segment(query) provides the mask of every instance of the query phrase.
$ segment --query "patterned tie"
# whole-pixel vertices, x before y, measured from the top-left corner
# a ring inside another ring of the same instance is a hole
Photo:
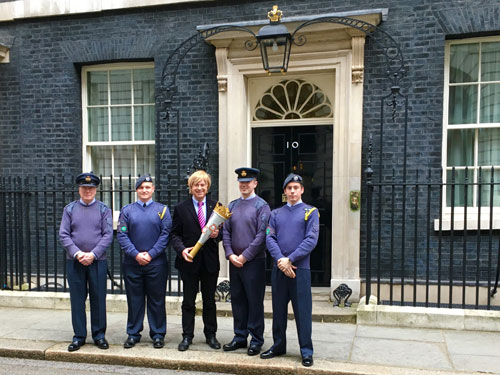
[[[198,202],[198,220],[201,228],[204,228],[205,224],[205,219],[203,211],[203,202]]]

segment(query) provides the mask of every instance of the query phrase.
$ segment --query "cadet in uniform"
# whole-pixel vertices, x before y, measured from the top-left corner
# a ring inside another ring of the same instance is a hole
[[[123,261],[123,273],[125,282],[128,308],[127,329],[128,337],[124,344],[124,348],[128,349],[133,347],[140,341],[144,318],[145,304],[147,304],[147,313],[150,330],[149,334],[153,342],[153,347],[158,349],[164,347],[164,339],[166,332],[166,319],[165,296],[168,268],[165,250],[168,244],[172,221],[168,207],[151,199],[155,189],[151,175],[144,175],[138,179],[135,186],[138,197],[137,201],[122,208],[120,215],[117,238],[125,254]]]
[[[95,199],[96,193],[100,179],[91,172],[79,174],[76,178],[80,199],[72,202],[64,208],[59,234],[60,240],[66,251],[67,257],[66,266],[70,295],[72,322],[74,333],[72,342],[68,347],[69,352],[75,351],[85,344],[87,334],[86,323],[85,303],[88,293],[90,300],[91,332],[96,346],[101,349],[108,349],[109,345],[105,338],[106,326],[106,278],[107,272],[106,249],[112,242],[113,234],[111,210],[103,203]]]
[[[286,341],[287,309],[288,303],[291,299],[297,327],[298,336],[303,365],[308,367],[313,365],[312,324],[312,307],[310,261],[310,254],[317,244],[319,231],[319,217],[317,209],[302,202],[301,197],[304,191],[302,176],[291,174],[284,181],[283,188],[287,198],[287,204],[282,207],[272,211],[267,231],[266,242],[268,250],[275,261],[272,272],[273,338],[274,342],[270,349],[259,356],[264,359],[272,358],[286,353]]]
[[[231,342],[222,346],[225,352],[247,347],[247,338],[250,333],[251,339],[247,354],[251,356],[259,354],[264,341],[264,308],[263,303],[265,292],[265,261],[266,257],[265,248],[265,233],[270,213],[270,208],[266,201],[256,195],[254,190],[257,186],[258,169],[242,167],[235,170],[238,176],[241,198],[231,202],[228,206],[233,215],[223,224],[223,241],[226,257],[230,262],[230,287],[231,301],[234,323],[234,337]]]

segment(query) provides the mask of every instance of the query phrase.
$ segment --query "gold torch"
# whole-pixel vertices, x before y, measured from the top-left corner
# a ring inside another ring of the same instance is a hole
[[[217,203],[209,220],[205,227],[202,229],[202,233],[199,239],[196,244],[192,249],[189,254],[194,258],[198,252],[204,244],[209,238],[212,232],[221,227],[222,225],[232,214],[228,208],[217,202]]]

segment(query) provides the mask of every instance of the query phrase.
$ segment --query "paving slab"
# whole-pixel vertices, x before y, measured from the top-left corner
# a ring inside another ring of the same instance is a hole
[[[378,338],[373,338],[355,337],[354,344],[350,360],[359,363],[368,363],[406,367],[430,369],[451,369],[453,368],[448,358],[444,344],[419,342],[413,341],[393,340]]]
[[[356,337],[363,337],[380,338],[402,340],[416,341],[433,342],[444,342],[444,338],[441,330],[431,329],[421,329],[380,326],[375,326],[357,325]]]

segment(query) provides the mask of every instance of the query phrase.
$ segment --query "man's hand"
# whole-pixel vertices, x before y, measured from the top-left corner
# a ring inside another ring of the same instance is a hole
[[[238,257],[238,261],[243,265],[247,262],[247,260],[241,253]]]
[[[278,267],[287,277],[294,278],[296,277],[294,270],[298,268],[292,264],[289,258],[285,257],[278,259],[277,264]]]
[[[243,263],[239,260],[239,256],[234,255],[236,254],[231,254],[229,257],[230,262],[236,267],[239,268],[243,267]]]
[[[193,261],[193,258],[190,253],[190,252],[192,249],[192,247],[188,247],[190,248],[185,248],[182,252],[182,256],[184,260],[190,263],[194,262]]]
[[[138,254],[137,255],[135,259],[141,266],[145,266],[151,262],[152,258],[149,254],[149,253],[145,251],[146,252],[141,252]]]
[[[91,253],[87,253],[83,252],[78,256],[78,260],[82,265],[87,266],[91,265],[93,262],[95,258],[93,254]]]
[[[217,228],[211,232],[210,237],[211,238],[216,238],[219,234],[219,229]]]

